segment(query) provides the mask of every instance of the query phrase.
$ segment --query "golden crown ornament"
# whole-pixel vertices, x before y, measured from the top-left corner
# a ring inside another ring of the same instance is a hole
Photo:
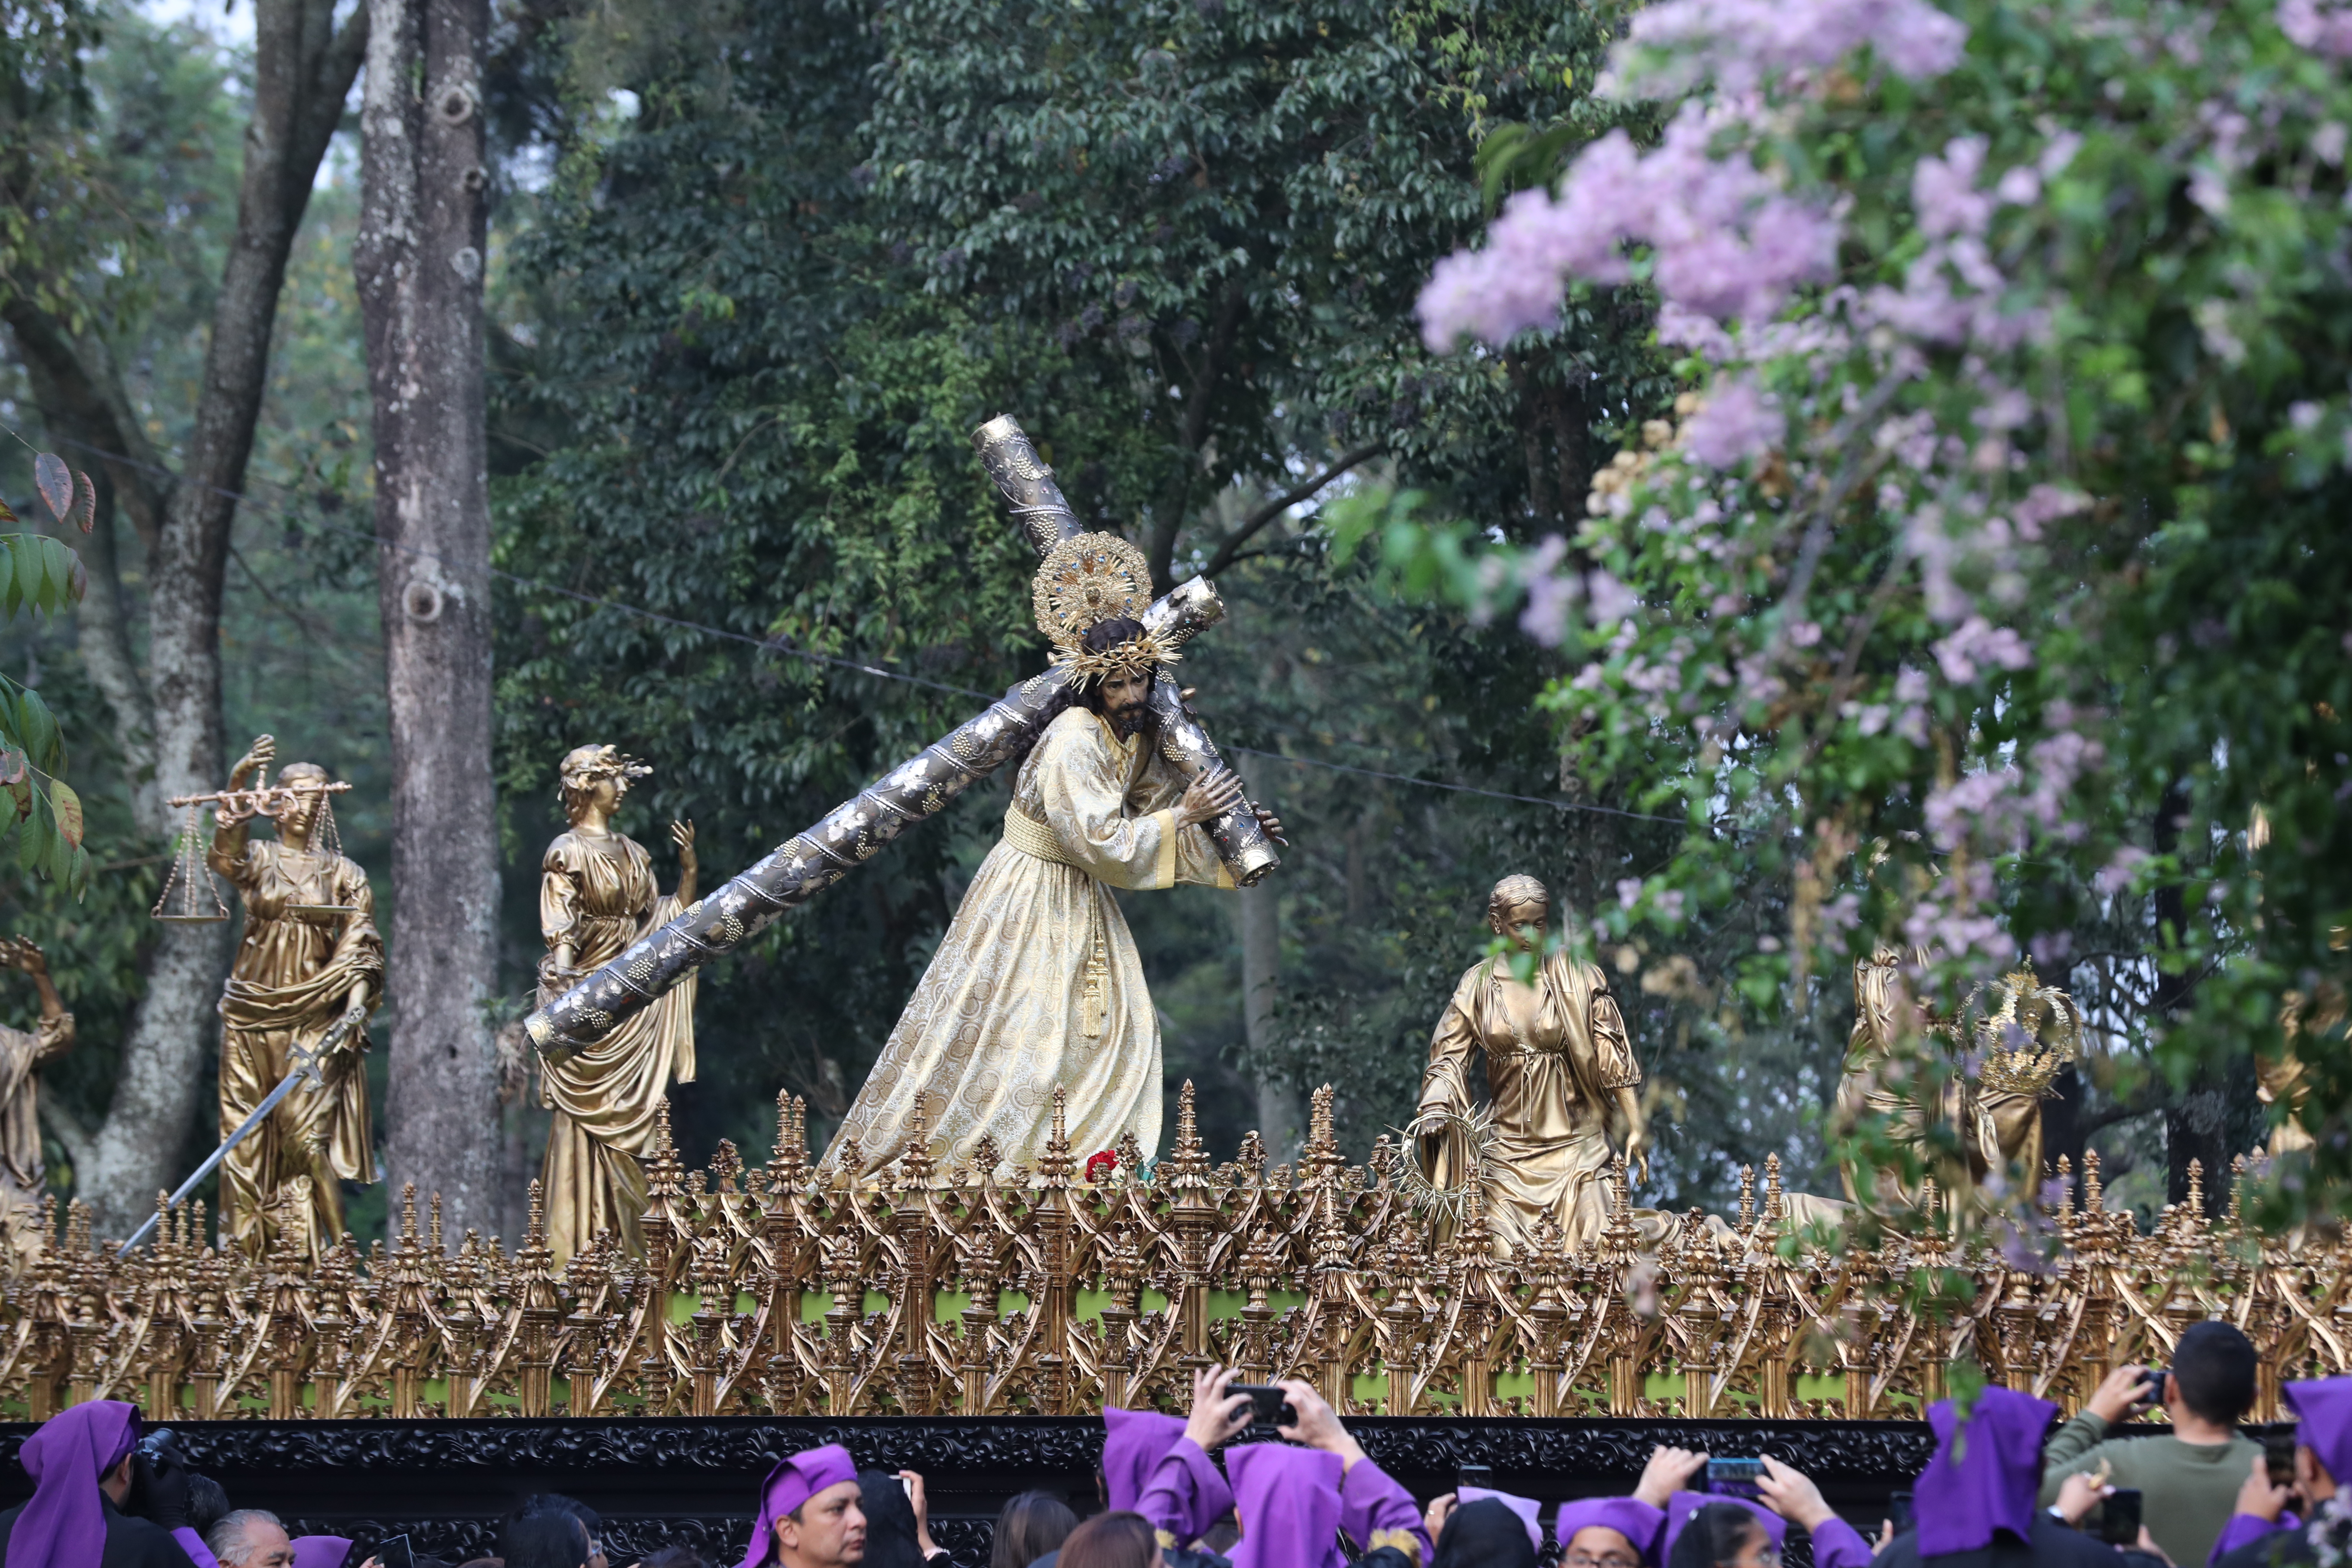
[[[2081,1016],[2072,998],[2061,988],[2042,984],[2029,964],[1979,990],[1969,1001],[1977,1045],[1983,1056],[1978,1081],[1984,1089],[2038,1097],[2046,1094],[2053,1079],[2079,1055]]]
[[[1150,563],[1135,545],[1113,534],[1088,531],[1059,542],[1046,555],[1033,583],[1033,605],[1038,628],[1053,645],[1052,663],[1070,668],[1074,685],[1083,689],[1115,673],[1149,676],[1160,666],[1177,662],[1178,654],[1150,631],[1105,650],[1088,650],[1082,640],[1087,629],[1106,620],[1120,617],[1139,619],[1152,602]]]

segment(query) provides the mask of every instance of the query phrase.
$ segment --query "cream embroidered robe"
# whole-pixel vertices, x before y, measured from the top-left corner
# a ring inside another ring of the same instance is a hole
[[[846,1142],[856,1142],[860,1176],[885,1171],[905,1150],[910,1112],[922,1107],[929,1147],[945,1166],[969,1160],[982,1133],[992,1136],[1004,1165],[1034,1163],[1050,1137],[1052,1093],[1066,1090],[1067,1142],[1080,1161],[1132,1130],[1149,1158],[1156,1152],[1160,1126],[1161,1051],[1159,1026],[1130,934],[1111,889],[1166,889],[1180,881],[1233,887],[1203,827],[1176,826],[1173,811],[1185,780],[1150,747],[1118,738],[1108,721],[1076,705],[1053,721],[1019,772],[1003,839],[982,864],[934,957],[824,1156],[825,1168],[838,1168]]]

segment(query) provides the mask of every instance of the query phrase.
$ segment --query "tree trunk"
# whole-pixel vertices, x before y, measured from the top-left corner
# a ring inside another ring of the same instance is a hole
[[[488,0],[367,0],[374,20],[363,106],[362,212],[355,255],[373,401],[380,608],[385,634],[394,774],[393,879],[397,891],[390,929],[387,984],[399,1007],[392,1036],[387,1137],[391,1178],[442,1194],[451,1236],[499,1225],[500,1131],[493,1037],[486,1014],[496,985],[497,845],[491,767],[491,670],[483,274],[486,221],[481,67],[488,22]]]
[[[156,827],[161,797],[217,786],[224,771],[218,627],[230,531],[268,383],[271,338],[289,255],[365,44],[365,13],[335,30],[333,0],[256,0],[253,90],[236,227],[215,309],[198,403],[175,483],[124,462],[110,464],[109,483],[149,542],[149,664],[142,702],[121,677],[130,644],[122,626],[106,624],[111,596],[83,622],[79,635],[136,766],[152,748],[152,779],[133,784],[142,828]],[[197,1113],[196,1093],[229,938],[223,926],[163,926],[125,1040],[110,1110],[77,1157],[78,1193],[92,1204],[99,1235],[123,1235],[151,1210],[157,1190],[175,1184]],[[38,320],[14,320],[20,346],[42,361],[45,417],[104,450],[147,461],[110,355],[59,331],[41,346]],[[120,587],[99,581],[93,597]]]
[[[1250,1071],[1256,1089],[1257,1128],[1272,1159],[1284,1161],[1294,1155],[1303,1142],[1304,1121],[1298,1094],[1275,1079],[1269,1065],[1275,1039],[1275,1011],[1279,963],[1279,891],[1263,884],[1236,893],[1238,930],[1242,952],[1244,1016]]]

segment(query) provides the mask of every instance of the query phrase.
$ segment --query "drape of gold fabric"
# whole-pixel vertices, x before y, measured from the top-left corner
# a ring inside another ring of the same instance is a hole
[[[235,961],[219,1005],[223,1025],[219,1135],[225,1139],[293,1068],[295,1046],[314,1049],[347,1008],[356,986],[371,1010],[381,996],[383,963],[366,874],[349,858],[317,851],[294,851],[274,839],[247,841],[238,856],[213,849],[207,860],[242,896],[246,914]],[[254,1257],[265,1250],[278,1223],[269,1210],[282,1202],[309,1215],[309,1242],[313,1250],[331,1245],[344,1228],[339,1179],[374,1181],[362,1024],[323,1066],[323,1079],[299,1085],[220,1166],[220,1219],[239,1247]],[[349,914],[326,912],[330,905],[349,908]]]
[[[648,1194],[640,1160],[653,1138],[656,1110],[672,1082],[692,1082],[696,1069],[692,1016],[698,983],[691,975],[586,1050],[561,1061],[541,1060],[541,1100],[553,1112],[542,1173],[548,1244],[559,1266],[606,1229],[634,1253],[642,1252],[641,1219]],[[615,957],[642,935],[681,912],[677,899],[660,895],[646,849],[618,832],[593,840],[569,831],[551,841],[543,858],[541,904],[541,931],[550,947],[569,940],[576,969],[592,972]]]
[[[37,1220],[46,1171],[37,1117],[37,1071],[68,1051],[75,1040],[75,1017],[67,1013],[39,1021],[33,1033],[0,1026],[0,1244],[37,1252],[41,1240]]]
[[[858,1175],[880,1173],[904,1152],[911,1112],[922,1107],[928,1142],[945,1163],[968,1161],[983,1132],[992,1137],[1003,1163],[1036,1161],[1049,1139],[1053,1089],[1066,1089],[1066,1137],[1080,1160],[1132,1130],[1149,1158],[1156,1152],[1160,1126],[1161,1059],[1160,1030],[1132,939],[1111,889],[1162,889],[1182,882],[1233,886],[1203,828],[1176,826],[1172,809],[1185,781],[1163,758],[1084,708],[1072,707],[1052,721],[1019,773],[1003,838],[982,862],[936,953],[823,1161],[836,1170],[849,1141],[859,1149]]]
[[[1494,1250],[1499,1258],[1531,1246],[1539,1217],[1551,1213],[1570,1248],[1599,1237],[1610,1216],[1605,1173],[1613,1153],[1608,1128],[1619,1089],[1638,1087],[1643,1079],[1617,1005],[1600,969],[1555,951],[1540,965],[1530,1027],[1515,1024],[1504,993],[1508,973],[1490,959],[1465,971],[1434,1031],[1420,1100],[1423,1114],[1441,1109],[1466,1116],[1473,1108],[1467,1072],[1474,1054],[1484,1052],[1495,1120],[1495,1141],[1486,1153],[1481,1185]],[[1451,1190],[1461,1184],[1468,1155],[1460,1130],[1423,1138],[1423,1165],[1433,1184]],[[1633,1219],[1644,1243],[1653,1245],[1673,1232],[1675,1217],[1655,1210],[1634,1210]]]

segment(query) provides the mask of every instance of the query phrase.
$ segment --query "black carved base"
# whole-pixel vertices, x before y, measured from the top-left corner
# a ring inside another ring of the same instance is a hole
[[[270,1509],[302,1533],[347,1534],[366,1549],[389,1533],[409,1532],[418,1552],[453,1563],[493,1551],[499,1518],[528,1493],[556,1490],[580,1499],[605,1517],[607,1554],[617,1568],[664,1544],[694,1547],[715,1567],[733,1568],[745,1550],[761,1478],[781,1456],[824,1442],[842,1442],[864,1467],[923,1473],[939,1539],[965,1568],[986,1563],[992,1518],[1007,1498],[1031,1487],[1061,1491],[1083,1514],[1097,1508],[1095,1475],[1104,1431],[1099,1418],[870,1418],[777,1422],[760,1418],[187,1423],[175,1426],[195,1468],[221,1481],[235,1505]],[[1807,1472],[1841,1512],[1874,1536],[1888,1493],[1908,1487],[1933,1451],[1924,1423],[1356,1418],[1348,1422],[1372,1458],[1423,1501],[1454,1488],[1459,1465],[1488,1466],[1496,1487],[1546,1501],[1629,1492],[1653,1447],[1664,1443],[1729,1456],[1773,1455]],[[32,1426],[0,1424],[0,1506],[12,1506],[31,1492],[15,1453]]]

